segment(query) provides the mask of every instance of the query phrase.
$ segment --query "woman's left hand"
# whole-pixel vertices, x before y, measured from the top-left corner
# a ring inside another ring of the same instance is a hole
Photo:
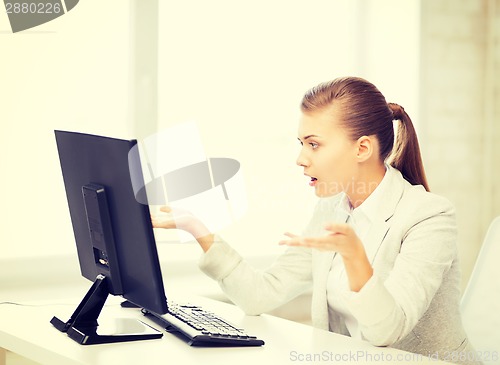
[[[284,233],[291,239],[280,241],[280,245],[309,247],[324,251],[333,251],[339,253],[342,257],[348,278],[350,289],[357,293],[373,275],[373,270],[366,254],[363,244],[350,225],[334,223],[326,226],[325,229],[331,233],[325,236],[319,237],[302,237],[294,235],[290,233]]]
[[[363,244],[349,224],[333,223],[326,226],[325,229],[330,232],[328,235],[317,237],[303,237],[292,234],[288,232],[284,234],[291,239],[279,241],[280,245],[309,247],[324,251],[332,251],[337,252],[342,256],[344,260],[350,260],[365,254]]]

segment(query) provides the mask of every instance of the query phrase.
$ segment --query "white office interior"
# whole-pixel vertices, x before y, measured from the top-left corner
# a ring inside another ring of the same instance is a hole
[[[2,204],[0,224],[0,302],[25,302],[65,298],[69,294],[79,299],[90,283],[81,277],[54,136],[55,129],[139,140],[188,120],[196,122],[207,157],[229,157],[240,162],[248,201],[247,211],[240,219],[221,230],[220,234],[255,265],[264,268],[284,249],[277,244],[286,231],[300,232],[307,223],[316,198],[295,161],[300,148],[297,137],[300,99],[306,90],[320,82],[347,75],[361,76],[376,84],[389,101],[403,105],[416,126],[431,191],[446,197],[456,206],[463,291],[467,288],[490,223],[500,214],[500,61],[500,0],[447,1],[443,0],[375,0],[255,1],[85,0],[65,15],[33,29],[13,34],[5,15],[0,15],[0,132],[3,138],[0,157]],[[220,288],[198,270],[197,263],[201,251],[195,243],[179,243],[175,232],[157,231],[157,245],[166,282],[176,282],[198,294],[224,301]],[[275,315],[310,324],[307,295],[276,311]],[[500,308],[499,270],[489,283],[492,295],[488,300]],[[0,364],[34,364],[8,351],[0,353]]]

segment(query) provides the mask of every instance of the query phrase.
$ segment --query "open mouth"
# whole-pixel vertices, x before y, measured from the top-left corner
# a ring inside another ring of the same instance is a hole
[[[312,177],[311,178],[311,179],[309,183],[310,186],[315,186],[317,179],[318,178]]]

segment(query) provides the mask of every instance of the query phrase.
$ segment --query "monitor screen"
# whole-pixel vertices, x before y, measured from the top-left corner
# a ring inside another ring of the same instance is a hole
[[[131,165],[134,179],[142,179],[138,149],[133,147],[138,143],[134,140],[126,140],[66,131],[55,131],[56,140],[78,255],[81,273],[86,278],[95,283],[97,277],[104,277],[110,294],[119,295],[138,306],[160,314],[167,313],[167,304],[155,240],[148,205],[139,203],[134,194],[131,178]]]

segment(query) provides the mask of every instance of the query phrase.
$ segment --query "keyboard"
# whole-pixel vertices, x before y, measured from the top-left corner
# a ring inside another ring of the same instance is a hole
[[[260,346],[264,345],[264,341],[246,333],[243,329],[238,328],[227,321],[211,312],[205,310],[199,306],[188,304],[181,304],[168,302],[168,313],[162,315],[142,309],[142,313],[156,323],[162,326],[166,331],[180,335],[185,338],[190,346]]]

